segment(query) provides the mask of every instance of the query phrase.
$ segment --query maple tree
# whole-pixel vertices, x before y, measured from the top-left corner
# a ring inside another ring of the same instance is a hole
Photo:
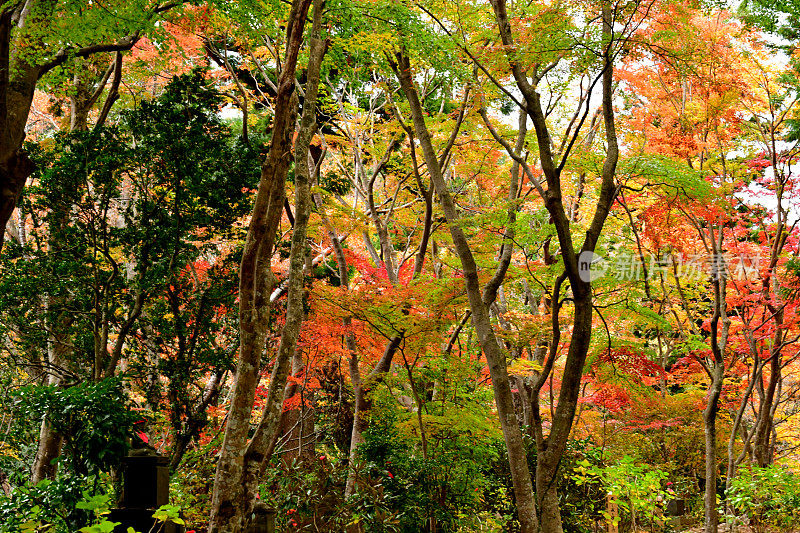
[[[711,308],[685,291],[676,269],[672,276],[686,320],[680,335],[702,341],[691,349],[710,381],[704,414],[706,433],[706,530],[717,531],[717,415],[723,394],[726,372],[736,372],[743,351],[752,357],[752,371],[735,415],[728,446],[727,485],[733,480],[735,467],[743,458],[734,459],[734,448],[744,411],[755,386],[759,391],[759,409],[752,435],[745,436],[745,451],[753,438],[760,439],[757,462],[766,466],[771,415],[786,339],[792,344],[791,326],[783,323],[783,306],[779,312],[774,302],[780,257],[791,231],[784,199],[786,175],[775,156],[766,166],[774,165],[775,186],[770,188],[777,202],[774,221],[764,209],[747,203],[748,187],[754,163],[743,164],[730,155],[751,132],[755,132],[770,153],[776,152],[776,139],[783,119],[795,104],[792,89],[777,98],[770,94],[777,89],[763,65],[762,45],[723,13],[713,18],[678,8],[662,26],[652,25],[653,35],[674,37],[673,22],[675,15],[691,18],[678,32],[693,27],[707,36],[697,45],[688,35],[677,41],[681,45],[670,62],[633,63],[626,77],[640,105],[635,105],[631,124],[645,140],[642,150],[660,152],[682,160],[721,193],[708,191],[700,199],[688,194],[689,205],[679,199],[683,191],[655,203],[645,215],[650,226],[642,239],[656,257],[664,253],[702,256],[714,298]],[[652,229],[661,227],[664,207],[679,214],[669,222],[683,224],[697,232],[694,239],[682,232],[666,238]],[[771,363],[771,373],[765,390],[763,380],[764,358]],[[794,295],[783,293],[780,306],[791,305]],[[767,357],[757,338],[772,346]],[[760,316],[759,333],[753,331],[755,316]],[[751,113],[749,117],[737,111],[742,105]],[[678,68],[675,61],[685,62],[689,69]],[[789,146],[786,153],[790,161],[795,148]],[[766,306],[759,314],[757,300]],[[741,39],[737,47],[733,42],[734,35]],[[665,287],[663,273],[660,287]]]
[[[112,504],[117,463],[131,445],[170,457],[171,502],[194,531],[247,531],[269,505],[283,531],[593,531],[611,524],[622,530],[660,530],[671,498],[684,499],[694,520],[713,533],[723,521],[791,527],[795,486],[787,472],[797,464],[798,340],[798,85],[794,28],[784,23],[794,4],[751,1],[736,12],[688,1],[640,0],[569,2],[319,0],[259,2],[67,4],[12,3],[0,10],[0,103],[4,244],[0,262],[0,407],[5,425],[0,440],[0,531],[109,528],[102,501]],[[755,480],[783,494],[769,502]]]

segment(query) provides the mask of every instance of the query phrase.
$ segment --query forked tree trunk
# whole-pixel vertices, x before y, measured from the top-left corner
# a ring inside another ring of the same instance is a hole
[[[704,517],[706,533],[717,533],[718,528],[717,495],[717,455],[716,450],[717,432],[716,423],[719,407],[719,402],[724,374],[724,365],[715,365],[712,370],[712,382],[708,391],[707,404],[703,414],[705,443],[705,470],[706,482],[704,498]]]
[[[402,339],[399,335],[389,340],[384,349],[384,354],[372,372],[362,378],[354,337],[349,334],[346,339],[347,347],[350,353],[349,368],[354,394],[354,417],[350,443],[348,475],[345,486],[345,499],[352,495],[355,485],[355,470],[352,466],[356,463],[358,447],[364,442],[363,434],[368,427],[368,416],[370,408],[369,391],[390,367],[395,353]],[[389,282],[395,285],[398,280],[394,257],[394,248],[387,228],[381,219],[374,200],[374,185],[380,172],[400,144],[393,138],[381,159],[375,163],[369,177],[360,163],[357,171],[365,192],[365,201],[378,237],[381,251],[380,257],[382,258]]]
[[[5,227],[12,214],[27,179],[32,173],[34,168],[33,164],[24,152],[20,150],[14,150],[4,153],[0,153],[0,228],[3,232],[0,236],[0,250],[1,252],[4,241]]]
[[[57,315],[54,321],[48,321],[47,326],[51,333],[48,342],[48,360],[49,372],[47,384],[58,387],[62,386],[62,376],[59,369],[69,361],[72,351],[72,341],[66,333],[72,321],[63,313],[51,308],[51,312]],[[45,479],[53,479],[57,471],[54,461],[60,455],[63,443],[63,436],[56,432],[45,417],[41,424],[37,451],[31,471],[31,482],[35,484]],[[50,298],[48,304],[53,307],[64,306],[63,298]],[[58,244],[50,242],[55,246],[58,250]]]
[[[286,54],[275,100],[275,113],[270,150],[262,169],[261,176],[240,266],[239,278],[239,306],[240,349],[224,438],[218,462],[212,498],[209,532],[239,532],[243,530],[244,510],[241,506],[243,494],[244,468],[244,457],[250,425],[250,421],[266,338],[270,308],[270,294],[276,282],[270,267],[277,227],[283,210],[285,182],[291,158],[291,142],[297,111],[295,89],[297,60],[302,42],[306,16],[312,0],[294,0],[288,21]]]
[[[523,65],[513,51],[516,47],[507,10],[506,0],[491,0],[499,31],[517,87],[523,95],[524,105],[536,132],[541,166],[548,190],[539,190],[555,227],[564,265],[563,279],[568,280],[572,291],[574,314],[570,343],[562,376],[558,400],[549,435],[545,438],[542,434],[541,419],[538,410],[538,396],[531,399],[538,454],[536,477],[537,497],[541,512],[541,530],[550,533],[560,533],[562,528],[556,490],[556,476],[571,430],[580,393],[581,382],[592,331],[593,300],[590,281],[581,276],[579,253],[594,251],[617,192],[615,178],[619,153],[613,108],[613,62],[616,52],[611,4],[607,1],[601,3],[601,14],[603,38],[602,104],[606,141],[606,157],[602,168],[600,190],[597,204],[581,248],[576,250],[569,221],[562,198],[561,174],[570,152],[561,153],[561,161],[556,162],[552,150],[552,140],[537,88],[541,75],[538,66]],[[555,342],[559,335],[558,296],[556,291],[553,304],[553,339],[544,374],[539,378],[539,388],[552,368],[555,356]],[[533,395],[538,395],[538,388],[534,387]],[[580,131],[583,120],[575,128]]]
[[[748,342],[753,359],[752,368],[749,374],[748,385],[741,397],[738,409],[733,417],[733,421],[727,447],[727,462],[725,491],[729,490],[736,474],[736,468],[744,459],[750,446],[750,440],[753,434],[747,430],[743,422],[745,411],[750,404],[750,400],[757,380],[761,380],[763,365],[759,359],[755,339],[749,334]],[[741,431],[743,444],[741,451],[737,455],[735,445],[737,436]],[[729,499],[726,503],[730,515],[731,508]]]
[[[295,148],[295,222],[292,234],[289,267],[286,317],[272,374],[263,414],[244,456],[243,494],[241,503],[248,515],[255,501],[258,482],[274,449],[279,433],[283,403],[287,399],[286,386],[291,363],[297,349],[297,343],[305,314],[303,301],[304,289],[304,268],[306,264],[307,248],[306,238],[308,222],[311,213],[309,147],[316,128],[316,107],[321,65],[327,44],[320,38],[324,0],[314,0],[314,9],[304,106]]]
[[[349,455],[349,463],[350,467],[345,487],[345,499],[353,494],[355,483],[355,471],[353,467],[357,457],[358,448],[364,441],[363,435],[369,425],[368,415],[372,405],[369,396],[373,387],[382,380],[385,374],[390,370],[393,357],[401,343],[402,339],[400,335],[393,337],[384,348],[384,352],[381,358],[369,374],[362,376],[360,371],[359,364],[354,338],[350,335],[346,339],[351,356],[349,360],[349,367],[355,398],[354,416]]]
[[[756,464],[762,468],[768,466],[772,461],[772,456],[770,448],[770,441],[773,428],[773,416],[772,416],[774,404],[777,402],[776,393],[781,375],[781,365],[780,348],[771,354],[769,379],[764,397],[760,403],[757,419],[753,447],[753,453]],[[776,346],[780,346],[780,342]]]
[[[784,335],[785,328],[784,323],[784,309],[773,304],[768,304],[768,310],[772,315],[776,328],[772,338],[769,364],[770,372],[766,390],[760,403],[756,421],[753,448],[753,453],[757,466],[764,468],[773,462],[773,451],[770,445],[771,438],[774,428],[774,419],[775,411],[780,401],[780,384],[782,377],[782,371],[783,363],[782,352],[785,340]],[[766,301],[769,301],[769,294],[768,285],[775,280],[767,278],[764,283],[765,287],[762,293]],[[770,273],[774,270],[777,259],[777,253],[770,266]],[[779,293],[776,286],[775,293]]]
[[[306,229],[310,211],[308,155],[310,142],[316,127],[315,108],[320,66],[325,47],[319,36],[323,1],[316,0],[304,110],[295,152],[296,168],[295,182],[296,200],[295,222],[291,245],[287,302],[287,316],[274,366],[263,416],[249,445],[247,439],[251,414],[265,339],[274,278],[270,266],[276,230],[283,209],[285,181],[289,166],[297,103],[294,93],[297,58],[303,39],[303,31],[311,0],[296,0],[292,5],[287,35],[287,52],[280,78],[275,105],[276,113],[270,153],[264,166],[240,269],[240,355],[223,446],[217,470],[212,501],[212,512],[209,531],[237,533],[244,530],[254,502],[258,482],[276,440],[290,363],[295,350],[303,315],[303,270],[306,252]]]
[[[392,65],[410,106],[415,132],[423,151],[424,159],[444,212],[457,253],[461,262],[473,323],[489,368],[498,413],[507,448],[517,507],[522,533],[534,533],[539,529],[534,500],[533,488],[525,449],[515,411],[508,376],[505,355],[501,349],[491,324],[488,306],[484,299],[479,282],[477,265],[466,237],[459,223],[459,217],[452,197],[449,192],[426,125],[423,111],[412,75],[409,58],[403,54],[397,54],[397,63]]]
[[[783,363],[782,352],[787,342],[784,311],[785,307],[774,300],[773,295],[780,295],[781,291],[776,275],[776,269],[780,257],[785,247],[790,231],[786,231],[788,212],[782,201],[789,177],[783,172],[777,172],[775,183],[776,188],[775,197],[777,204],[775,226],[773,230],[769,264],[761,281],[762,285],[761,293],[774,323],[775,331],[772,338],[770,354],[770,373],[768,385],[759,408],[754,437],[753,453],[756,463],[762,468],[773,462],[774,448],[771,444],[773,434],[775,430],[774,423],[775,412],[780,402],[780,393]],[[769,129],[768,149],[773,169],[779,170],[779,156],[776,137],[776,126],[773,122]]]

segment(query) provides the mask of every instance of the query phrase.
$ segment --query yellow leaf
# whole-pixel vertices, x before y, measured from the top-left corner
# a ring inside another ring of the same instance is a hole
[[[534,372],[538,373],[543,370],[542,366],[538,362],[522,359],[515,359],[508,369],[509,374],[520,376],[528,375]]]

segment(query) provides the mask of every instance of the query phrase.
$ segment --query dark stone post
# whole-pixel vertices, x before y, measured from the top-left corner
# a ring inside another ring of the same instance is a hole
[[[122,523],[114,529],[114,533],[125,533],[130,526],[137,532],[147,532],[151,530],[161,530],[153,527],[156,522],[152,515],[158,507],[169,503],[169,473],[167,463],[167,458],[148,451],[143,453],[140,449],[123,459],[122,470],[123,487],[120,507],[111,510],[110,521]],[[163,533],[180,533],[178,526],[172,523],[167,523],[163,529]]]
[[[253,513],[254,515],[250,525],[247,529],[246,533],[275,533],[275,517],[276,511],[262,502],[256,502]]]
[[[677,498],[667,502],[666,515],[670,518],[669,523],[673,528],[683,528],[690,522],[689,517],[686,516],[686,503],[684,499]]]
[[[667,516],[683,516],[686,511],[685,500],[681,499],[674,499],[667,502]]]

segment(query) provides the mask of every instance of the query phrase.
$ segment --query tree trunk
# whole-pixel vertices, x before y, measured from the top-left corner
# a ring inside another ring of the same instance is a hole
[[[295,349],[303,314],[303,270],[306,252],[306,230],[310,209],[308,178],[308,149],[315,127],[315,108],[320,63],[325,48],[319,37],[322,7],[321,0],[315,2],[314,27],[304,110],[296,150],[296,217],[291,246],[287,316],[274,366],[264,413],[251,442],[247,445],[250,419],[266,335],[270,303],[269,297],[274,284],[270,263],[277,226],[283,209],[285,181],[289,165],[297,102],[294,92],[297,57],[302,43],[306,16],[312,0],[295,0],[292,5],[289,25],[287,29],[287,52],[279,82],[273,136],[269,156],[264,166],[240,269],[240,353],[228,421],[214,486],[209,532],[238,532],[243,530],[252,507],[259,478],[275,443],[290,362]]]
[[[772,461],[772,456],[769,445],[773,427],[773,407],[777,400],[776,393],[781,375],[781,341],[780,329],[775,334],[776,339],[775,348],[771,354],[770,364],[770,375],[764,397],[759,406],[756,429],[753,447],[754,457],[757,465],[762,468],[768,466]]]
[[[718,519],[716,495],[717,483],[716,423],[725,371],[725,353],[731,320],[727,315],[727,268],[725,264],[723,252],[723,228],[721,224],[715,237],[713,228],[707,230],[712,249],[712,284],[714,291],[713,315],[710,321],[711,361],[704,365],[711,380],[707,397],[707,405],[704,411],[705,449],[705,467],[706,483],[704,501],[704,511],[705,533],[718,533]]]
[[[354,394],[354,417],[350,443],[348,476],[346,481],[344,497],[348,498],[352,495],[355,487],[355,471],[354,466],[357,456],[357,449],[364,441],[363,434],[369,426],[368,415],[371,406],[368,397],[369,391],[376,381],[382,378],[382,374],[389,369],[395,352],[401,341],[401,336],[393,337],[386,345],[383,356],[376,369],[380,366],[383,370],[371,373],[364,379],[361,375],[354,337],[350,334],[346,339],[350,353],[349,368]],[[393,139],[390,143],[381,159],[374,164],[369,177],[360,161],[361,157],[360,153],[356,154],[357,173],[365,192],[365,200],[376,232],[378,236],[382,259],[389,283],[396,284],[398,280],[394,256],[394,248],[386,226],[381,219],[374,200],[374,184],[380,172],[400,143]],[[380,262],[375,265],[380,267]]]
[[[12,65],[11,48],[19,14],[17,10],[20,5],[7,5],[0,9],[0,233],[0,253],[4,241],[6,225],[12,214],[27,179],[32,173],[35,167],[22,149],[22,145],[25,135],[24,129],[30,109],[38,76],[38,72],[23,65]]]
[[[295,222],[292,234],[289,267],[286,319],[283,329],[262,417],[245,452],[242,505],[248,515],[255,501],[258,482],[277,441],[283,404],[286,399],[286,384],[291,361],[295,354],[300,331],[305,314],[304,307],[304,271],[307,253],[306,234],[311,211],[309,153],[310,144],[316,129],[316,107],[321,65],[326,49],[326,43],[320,38],[324,0],[314,0],[313,24],[311,38],[304,106],[295,148]]]
[[[425,162],[444,211],[455,247],[461,263],[474,326],[489,368],[498,413],[507,448],[519,519],[522,533],[533,533],[539,530],[532,485],[525,448],[515,412],[506,364],[506,358],[499,345],[490,320],[488,307],[480,288],[477,266],[473,255],[459,222],[459,217],[453,200],[446,185],[440,163],[434,150],[412,74],[409,59],[403,54],[398,54],[393,67],[410,106],[416,135],[422,147]]]
[[[353,425],[351,433],[348,466],[349,470],[346,482],[344,495],[345,499],[349,498],[353,494],[355,487],[355,464],[357,456],[357,449],[364,442],[363,433],[367,429],[368,425],[367,417],[368,413],[368,408],[359,366],[359,361],[356,352],[353,338],[350,334],[346,340],[351,354],[349,361],[349,369],[351,378],[351,382],[354,390],[354,404]]]
[[[724,374],[724,366],[715,366],[712,372],[712,382],[708,395],[708,403],[704,413],[705,437],[705,470],[706,482],[704,500],[705,533],[716,533],[718,529],[718,515],[716,507],[717,471],[717,461],[716,444],[717,438],[716,421],[718,413],[719,402]]]
[[[751,397],[757,379],[761,379],[761,370],[763,367],[758,356],[758,351],[752,335],[749,335],[748,342],[753,360],[752,370],[750,373],[748,387],[741,396],[739,406],[733,418],[733,423],[727,446],[727,457],[726,482],[725,491],[729,489],[736,474],[736,468],[745,457],[749,446],[749,433],[743,425],[743,418]],[[744,447],[737,457],[735,451],[736,436],[742,430]]]
[[[225,374],[225,370],[217,370],[209,380],[204,389],[198,405],[188,413],[183,428],[175,428],[176,432],[175,442],[170,453],[168,468],[171,473],[175,472],[180,464],[190,443],[199,436],[208,423],[207,412],[209,406],[216,403],[223,383]]]
[[[355,402],[353,426],[351,436],[349,459],[350,468],[345,488],[345,498],[351,496],[354,490],[355,482],[353,466],[357,457],[357,449],[364,441],[363,434],[368,427],[369,423],[368,417],[371,406],[369,395],[372,388],[383,379],[385,373],[389,371],[393,357],[402,341],[402,336],[398,335],[389,340],[384,349],[384,353],[371,372],[365,377],[361,376],[354,340],[350,335],[346,340],[351,356],[349,362],[349,369],[354,390]]]
[[[70,357],[72,342],[67,333],[72,321],[61,309],[65,303],[62,297],[47,297],[47,315],[55,315],[54,320],[44,319],[46,329],[50,332],[48,340],[48,364],[46,369],[48,385],[57,387],[62,386],[62,376],[60,370]],[[35,484],[44,479],[54,479],[57,469],[53,461],[60,455],[63,442],[63,436],[54,431],[46,417],[41,424],[37,451],[31,471],[31,482]],[[51,253],[60,249],[59,243],[52,239],[48,242]],[[62,217],[52,217],[59,223],[66,223]],[[51,228],[51,236],[56,235],[56,228]]]
[[[43,420],[40,428],[39,441],[38,447],[31,473],[31,483],[36,484],[45,479],[54,479],[56,472],[56,466],[52,463],[60,454],[62,446],[63,440],[59,434],[55,432],[47,420]]]
[[[62,312],[51,309],[51,313],[57,313],[56,319],[47,325],[51,333],[48,343],[48,373],[47,385],[62,387],[62,377],[60,369],[67,361],[72,351],[72,342],[65,332],[71,323],[71,319]],[[39,436],[38,447],[31,473],[31,482],[35,484],[44,479],[54,479],[57,469],[53,461],[60,455],[63,442],[63,436],[55,432],[45,417],[42,422]],[[65,304],[60,298],[50,298],[49,306]]]
[[[312,0],[294,0],[288,25],[286,54],[275,100],[275,113],[270,151],[263,165],[258,189],[240,266],[239,294],[240,350],[223,444],[218,462],[212,498],[209,532],[242,532],[245,464],[244,457],[250,425],[250,420],[266,337],[270,307],[270,294],[275,284],[275,278],[270,268],[277,227],[283,210],[285,182],[291,158],[291,142],[297,110],[295,90],[295,74],[307,13]]]
[[[524,99],[524,105],[536,132],[541,166],[547,185],[547,190],[539,189],[556,230],[565,270],[563,275],[569,282],[573,296],[574,316],[571,340],[562,376],[561,386],[549,436],[545,439],[541,433],[541,421],[538,410],[538,391],[552,369],[558,332],[558,291],[553,302],[553,330],[554,338],[551,342],[551,355],[531,397],[538,453],[536,479],[539,505],[548,507],[547,513],[542,509],[542,531],[561,532],[561,524],[554,484],[559,465],[571,430],[579,398],[582,375],[591,337],[593,307],[590,281],[581,277],[581,266],[562,198],[561,172],[570,153],[565,151],[557,165],[552,150],[552,142],[548,126],[537,89],[540,79],[537,65],[530,73],[530,66],[521,64],[513,51],[516,47],[507,11],[506,0],[491,0],[501,40],[507,51],[507,57],[514,80]],[[594,251],[616,194],[615,176],[619,153],[613,108],[613,62],[616,39],[613,34],[613,21],[611,4],[604,0],[601,7],[602,30],[603,34],[602,107],[606,137],[606,156],[602,169],[600,191],[597,204],[580,252]]]
[[[541,489],[537,488],[537,495],[543,490],[539,505],[541,516],[541,531],[548,533],[562,533],[563,529],[562,524],[556,484],[555,482],[551,482],[548,487]]]
[[[5,239],[5,227],[12,214],[27,179],[33,173],[34,165],[22,149],[18,149],[5,154],[0,153],[0,228],[4,232],[0,237],[0,253]]]
[[[542,531],[556,533],[560,533],[562,529],[561,520],[556,491],[556,478],[560,462],[567,444],[578,402],[583,368],[591,337],[592,325],[591,320],[593,311],[591,303],[591,293],[578,293],[573,286],[575,313],[571,341],[562,377],[562,382],[558,397],[558,401],[549,436],[542,441],[537,438],[537,449],[536,490],[539,504],[542,508]],[[538,405],[536,415],[538,419]],[[538,399],[538,389],[536,393]]]
[[[47,324],[49,350],[49,364],[51,372],[48,384],[58,386],[62,382],[57,370],[71,360],[72,346],[73,342],[68,331],[74,320],[64,309],[69,303],[64,296],[48,297],[47,306],[50,314],[56,317]],[[101,94],[116,62],[113,62],[91,91],[88,83],[76,76],[73,83],[74,93],[71,97],[70,132],[86,131],[88,114]],[[55,476],[56,468],[52,463],[60,454],[63,438],[55,432],[45,420],[40,429],[38,450],[33,464],[31,480],[34,484],[44,479],[51,479]],[[61,236],[70,223],[69,211],[72,205],[59,205],[53,207],[49,217],[50,223],[48,229],[48,253],[55,256],[62,251]],[[94,373],[96,381],[101,378],[101,370],[96,366]],[[119,343],[121,348],[125,335],[121,333]]]

